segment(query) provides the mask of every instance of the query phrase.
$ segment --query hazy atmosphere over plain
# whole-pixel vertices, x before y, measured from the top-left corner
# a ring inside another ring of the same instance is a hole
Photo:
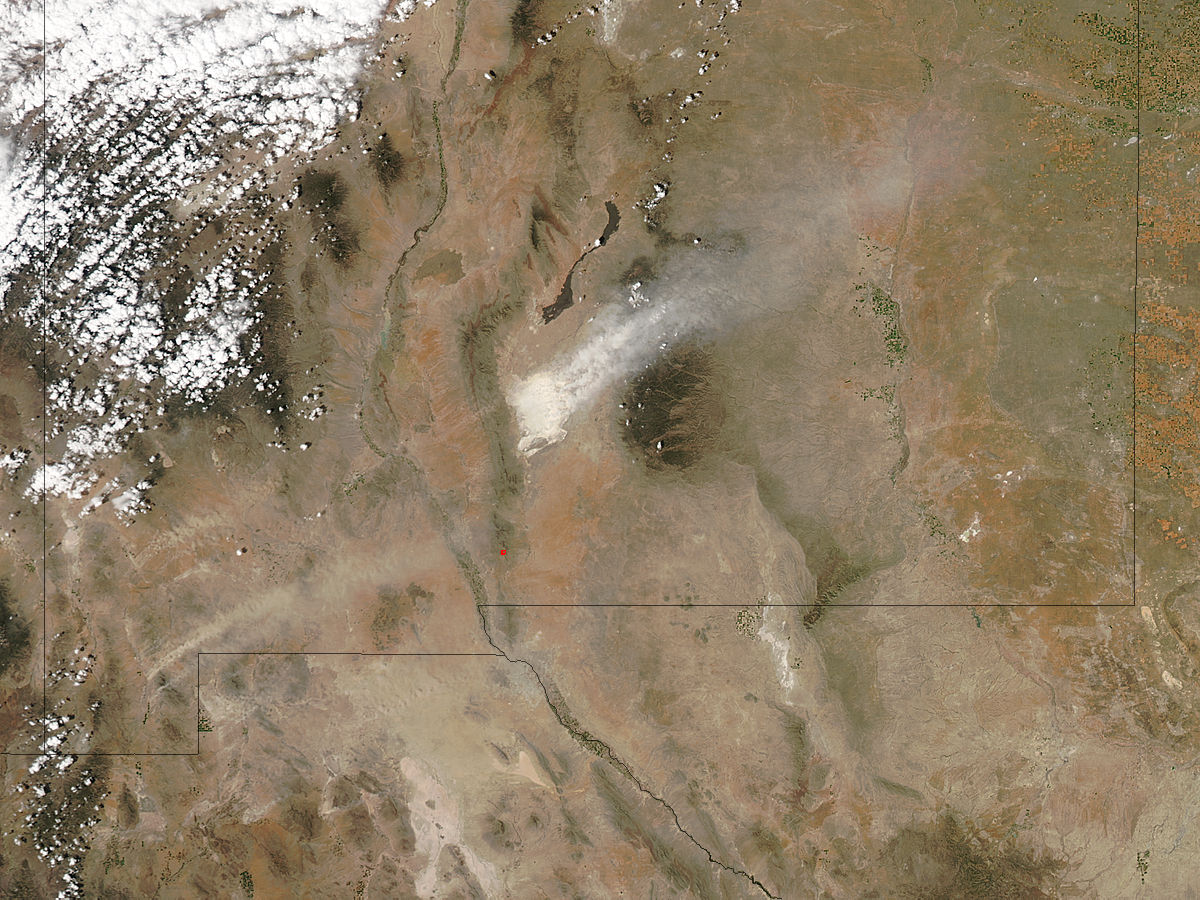
[[[1195,172],[1200,171],[1200,3],[1015,0],[591,0],[424,0],[420,2],[55,0],[0,9],[0,733],[5,737],[0,892],[9,897],[876,898],[1193,897],[1200,863],[1194,819],[1200,660],[1200,314]]]

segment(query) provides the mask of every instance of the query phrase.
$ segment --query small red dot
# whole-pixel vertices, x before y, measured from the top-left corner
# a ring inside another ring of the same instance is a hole
[[[501,549],[499,554],[503,556],[506,555],[506,551],[505,549]]]

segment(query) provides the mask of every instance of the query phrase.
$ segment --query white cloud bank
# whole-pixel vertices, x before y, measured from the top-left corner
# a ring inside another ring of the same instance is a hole
[[[69,432],[71,448],[30,479],[27,492],[82,494],[94,480],[87,471],[94,460],[120,451],[127,435],[145,426],[171,397],[202,403],[233,378],[248,374],[244,356],[258,349],[245,338],[257,320],[266,280],[256,261],[272,235],[265,232],[205,266],[185,294],[185,327],[172,326],[150,273],[171,270],[172,259],[163,259],[164,236],[191,236],[209,219],[240,209],[269,182],[268,168],[283,156],[307,153],[329,142],[338,123],[355,112],[354,90],[366,46],[380,26],[385,0],[55,0],[45,20],[47,55],[44,61],[42,5],[13,0],[0,5],[0,306],[7,321],[40,332],[46,325],[50,344],[101,372],[85,382],[66,376],[51,385],[50,434]],[[35,285],[43,264],[43,239],[51,274],[45,306]],[[402,19],[418,7],[410,0],[393,10]],[[45,122],[51,154],[42,157],[42,127]],[[242,149],[249,152],[241,168],[231,162]]]

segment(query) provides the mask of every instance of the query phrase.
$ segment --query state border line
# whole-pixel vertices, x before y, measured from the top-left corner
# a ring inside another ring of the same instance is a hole
[[[623,603],[617,602],[595,603],[482,603],[477,605],[487,608],[571,608],[575,609],[614,608],[694,609],[711,608],[809,608],[817,607],[821,609],[840,608],[867,610],[875,609],[936,608],[982,609],[995,608],[1040,609],[1093,609],[1108,608],[1129,609],[1136,605],[1127,602],[1115,603],[936,603],[910,602],[884,603],[821,603],[815,601],[788,603],[783,602],[699,603],[676,602],[668,603]]]
[[[505,658],[498,652],[470,651],[446,652],[422,651],[371,652],[367,651],[197,651],[196,656],[196,684],[194,694],[196,705],[196,746],[194,750],[182,751],[66,751],[66,755],[93,758],[131,757],[135,758],[176,757],[195,757],[202,754],[201,734],[208,732],[202,730],[201,658],[207,656],[342,656],[370,659],[375,658],[444,657],[452,658],[459,657]],[[1,755],[7,757],[34,758],[48,755],[45,750],[34,752],[10,751],[6,750]]]

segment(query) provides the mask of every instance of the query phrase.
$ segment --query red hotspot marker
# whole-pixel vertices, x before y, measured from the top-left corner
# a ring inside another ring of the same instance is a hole
[[[506,555],[506,551],[505,549],[501,549],[499,554],[503,556]]]

